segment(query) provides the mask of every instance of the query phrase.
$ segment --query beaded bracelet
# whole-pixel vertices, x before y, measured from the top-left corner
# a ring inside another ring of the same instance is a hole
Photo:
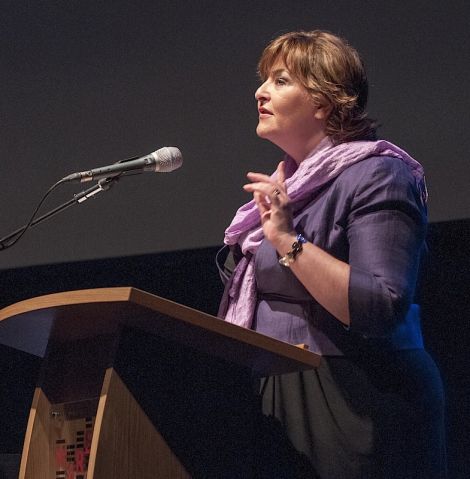
[[[296,238],[296,241],[292,244],[291,251],[287,252],[285,256],[279,258],[279,263],[285,267],[289,267],[295,261],[297,256],[302,252],[303,248],[303,244],[307,243],[307,240],[299,233]]]

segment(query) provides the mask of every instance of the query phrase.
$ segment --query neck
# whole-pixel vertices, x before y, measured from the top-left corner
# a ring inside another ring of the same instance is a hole
[[[298,165],[304,160],[311,155],[313,151],[317,148],[321,141],[328,136],[322,131],[307,141],[297,142],[282,148]]]

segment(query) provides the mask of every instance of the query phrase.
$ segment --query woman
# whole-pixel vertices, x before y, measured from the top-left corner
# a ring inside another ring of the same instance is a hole
[[[445,456],[442,385],[435,364],[423,349],[418,307],[412,303],[426,228],[426,192],[422,167],[405,152],[389,142],[376,140],[376,126],[365,112],[368,86],[364,68],[357,52],[343,40],[325,31],[287,33],[268,44],[258,63],[262,84],[255,93],[259,114],[258,135],[280,147],[286,154],[273,176],[250,172],[245,190],[253,194],[253,200],[240,208],[224,236],[237,264],[225,290],[219,314],[226,320],[294,344],[306,342],[311,350],[324,356],[318,370],[267,378],[262,387],[263,413],[278,420],[294,449],[309,461],[306,470],[296,459],[281,473],[281,448],[273,456],[280,460],[277,477],[366,478],[418,478],[445,477]]]

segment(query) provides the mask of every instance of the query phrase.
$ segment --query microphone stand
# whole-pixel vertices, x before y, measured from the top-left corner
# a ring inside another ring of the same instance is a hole
[[[110,177],[102,179],[95,185],[77,194],[74,194],[73,198],[37,218],[28,225],[24,225],[6,236],[0,239],[0,251],[8,248],[10,246],[4,242],[6,242],[23,233],[28,227],[37,225],[38,224],[66,209],[73,205],[82,203],[88,199],[103,191],[107,191],[114,183],[118,181],[119,176]]]

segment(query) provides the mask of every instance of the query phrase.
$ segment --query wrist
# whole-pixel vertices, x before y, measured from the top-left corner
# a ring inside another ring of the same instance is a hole
[[[284,255],[291,247],[292,243],[296,241],[297,233],[294,229],[293,231],[282,233],[276,236],[276,238],[270,240],[271,243],[277,251],[280,256]]]
[[[303,246],[307,241],[301,234],[297,234],[294,238],[289,250],[285,254],[280,256],[279,262],[282,266],[289,267],[295,262],[298,256],[303,250]]]

